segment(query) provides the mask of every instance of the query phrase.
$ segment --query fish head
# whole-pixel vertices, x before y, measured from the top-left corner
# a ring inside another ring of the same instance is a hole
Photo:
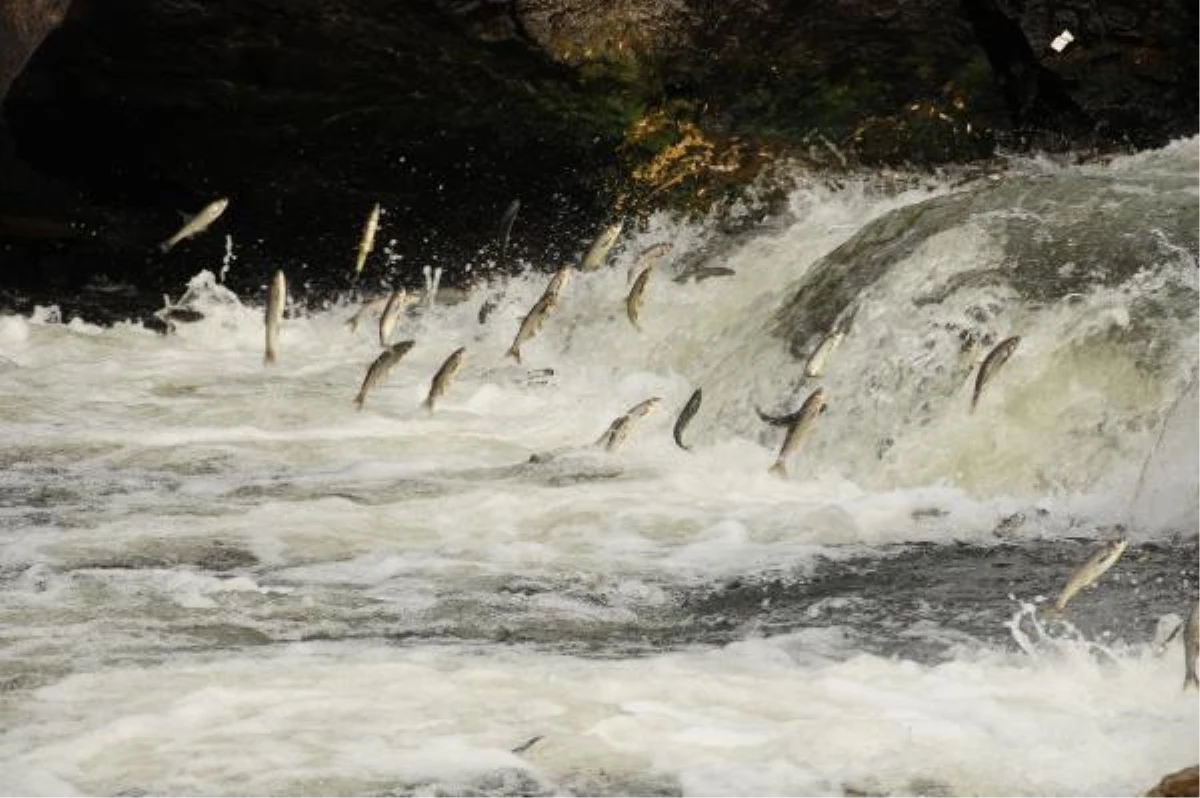
[[[224,212],[227,207],[229,202],[228,198],[222,197],[210,204],[209,209],[214,218]]]

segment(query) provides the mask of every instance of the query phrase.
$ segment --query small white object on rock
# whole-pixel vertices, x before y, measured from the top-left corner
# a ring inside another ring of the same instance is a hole
[[[1051,42],[1050,47],[1057,52],[1062,52],[1070,43],[1074,41],[1074,35],[1068,30],[1065,29]]]

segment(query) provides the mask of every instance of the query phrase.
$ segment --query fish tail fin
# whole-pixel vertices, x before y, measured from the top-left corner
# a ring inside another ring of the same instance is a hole
[[[515,343],[514,345],[510,347],[506,353],[506,355],[515,359],[518,364],[522,363],[521,362],[521,355],[518,347]]]
[[[267,350],[264,356],[264,365],[274,365],[276,361],[276,353],[271,350]]]
[[[1183,687],[1183,690],[1193,689],[1200,690],[1200,679],[1195,672],[1188,672],[1185,676]]]
[[[973,415],[980,397],[980,392],[975,392],[972,396],[970,407],[970,411]]]
[[[364,405],[365,397],[362,393],[358,394],[353,401],[356,406],[357,410],[361,411]]]
[[[167,253],[173,247],[174,243],[171,239],[167,239],[156,246],[157,251],[160,253]]]
[[[1064,609],[1056,605],[1050,605],[1038,608],[1037,614],[1043,618],[1048,619],[1059,619],[1063,618],[1065,614]]]
[[[432,396],[425,398],[425,400],[421,403],[421,407],[431,414],[434,412],[434,400]]]
[[[783,478],[787,478],[788,474],[786,466],[783,460],[778,460],[768,469],[768,473]]]

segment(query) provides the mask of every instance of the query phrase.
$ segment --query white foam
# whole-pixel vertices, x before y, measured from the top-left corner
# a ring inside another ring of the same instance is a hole
[[[0,508],[0,561],[22,570],[0,597],[0,620],[23,635],[0,666],[65,676],[36,691],[17,689],[0,707],[0,792],[307,792],[464,791],[480,780],[526,777],[546,791],[594,792],[597,778],[649,791],[652,777],[692,794],[878,792],[1069,793],[1142,791],[1196,754],[1196,702],[1179,696],[1180,658],[1081,642],[1055,646],[1017,624],[1032,657],[972,646],[955,631],[914,623],[908,633],[956,647],[956,660],[935,667],[858,655],[854,636],[840,627],[628,662],[593,661],[499,647],[488,653],[439,645],[285,644],[308,634],[379,635],[426,613],[489,611],[497,585],[531,586],[514,604],[549,623],[623,624],[672,600],[671,588],[767,571],[801,572],[817,555],[838,558],[888,543],[992,541],[999,522],[1013,539],[1088,534],[1127,517],[1137,478],[1152,451],[1132,534],[1155,538],[1195,529],[1195,397],[1172,409],[1191,376],[1198,342],[1194,311],[1153,313],[1153,303],[1196,290],[1194,255],[1168,236],[1133,277],[1042,304],[967,281],[949,305],[913,303],[926,289],[1008,263],[994,224],[1030,221],[1028,209],[981,215],[927,238],[871,288],[822,381],[832,402],[792,460],[787,480],[768,475],[784,433],[760,423],[752,409],[792,410],[808,391],[776,316],[806,271],[875,217],[951,190],[945,185],[883,198],[861,183],[839,192],[807,187],[794,193],[785,219],[714,257],[736,275],[680,284],[667,279],[698,246],[719,243],[710,229],[657,215],[627,242],[608,271],[576,276],[518,366],[503,354],[548,277],[529,273],[479,289],[465,301],[403,318],[398,335],[418,342],[358,412],[351,401],[379,348],[371,322],[349,333],[345,305],[285,318],[278,365],[262,366],[263,312],[201,273],[185,297],[205,317],[164,338],[127,323],[103,329],[63,320],[56,307],[0,321],[0,345],[21,367],[0,370],[0,488],[17,498]],[[968,305],[986,309],[995,333],[1023,335],[1019,350],[969,413],[970,369],[937,325],[960,317]],[[648,296],[640,334],[625,319],[626,269],[644,244],[674,241]],[[591,446],[613,418],[652,394],[664,400],[614,456]],[[467,346],[469,359],[432,416],[419,409],[434,371],[457,346]],[[681,452],[670,439],[675,415],[698,384],[705,398]],[[1120,159],[1114,165],[1045,173],[1140,181]],[[1170,178],[1182,152],[1134,157]],[[849,601],[809,605],[814,622],[835,623]],[[118,651],[146,657],[148,641],[162,646],[168,663],[139,667]],[[479,305],[494,292],[499,304],[486,325],[476,322]],[[227,648],[199,660],[176,648],[208,650],[214,638]],[[509,749],[536,734],[548,736],[519,758]],[[500,631],[500,613],[477,620],[483,635]],[[1067,274],[1081,264],[1054,263],[1048,274]],[[278,641],[258,654],[242,641]],[[335,598],[343,615],[321,612]],[[492,791],[529,789],[506,781]]]

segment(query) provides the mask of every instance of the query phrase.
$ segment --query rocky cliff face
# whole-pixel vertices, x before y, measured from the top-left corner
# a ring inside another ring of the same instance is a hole
[[[13,81],[23,70],[29,58],[44,39],[63,19],[70,0],[9,0],[0,5],[0,99],[5,97]]]
[[[496,266],[495,224],[512,198],[523,201],[513,240],[516,254],[553,262],[572,256],[605,216],[638,213],[661,203],[701,208],[737,189],[780,153],[798,154],[836,169],[853,162],[923,164],[988,157],[995,143],[1080,148],[1153,145],[1196,130],[1196,7],[1178,0],[1145,5],[1134,0],[649,0],[277,0],[73,0],[69,15],[26,65],[27,55],[63,15],[68,0],[0,0],[0,93],[18,70],[3,109],[18,161],[40,175],[0,188],[1,281],[69,290],[99,270],[157,291],[221,261],[224,232],[233,235],[244,268],[230,273],[237,289],[257,289],[276,265],[316,288],[347,284],[361,222],[374,201],[385,206],[382,234],[392,261],[378,253],[364,276],[369,282],[418,282],[422,265],[447,267],[447,280],[462,283]],[[152,247],[178,225],[175,209],[193,211],[217,196],[231,197],[230,209],[214,231],[161,258]],[[1061,54],[1048,45],[1065,28],[1076,38]]]

